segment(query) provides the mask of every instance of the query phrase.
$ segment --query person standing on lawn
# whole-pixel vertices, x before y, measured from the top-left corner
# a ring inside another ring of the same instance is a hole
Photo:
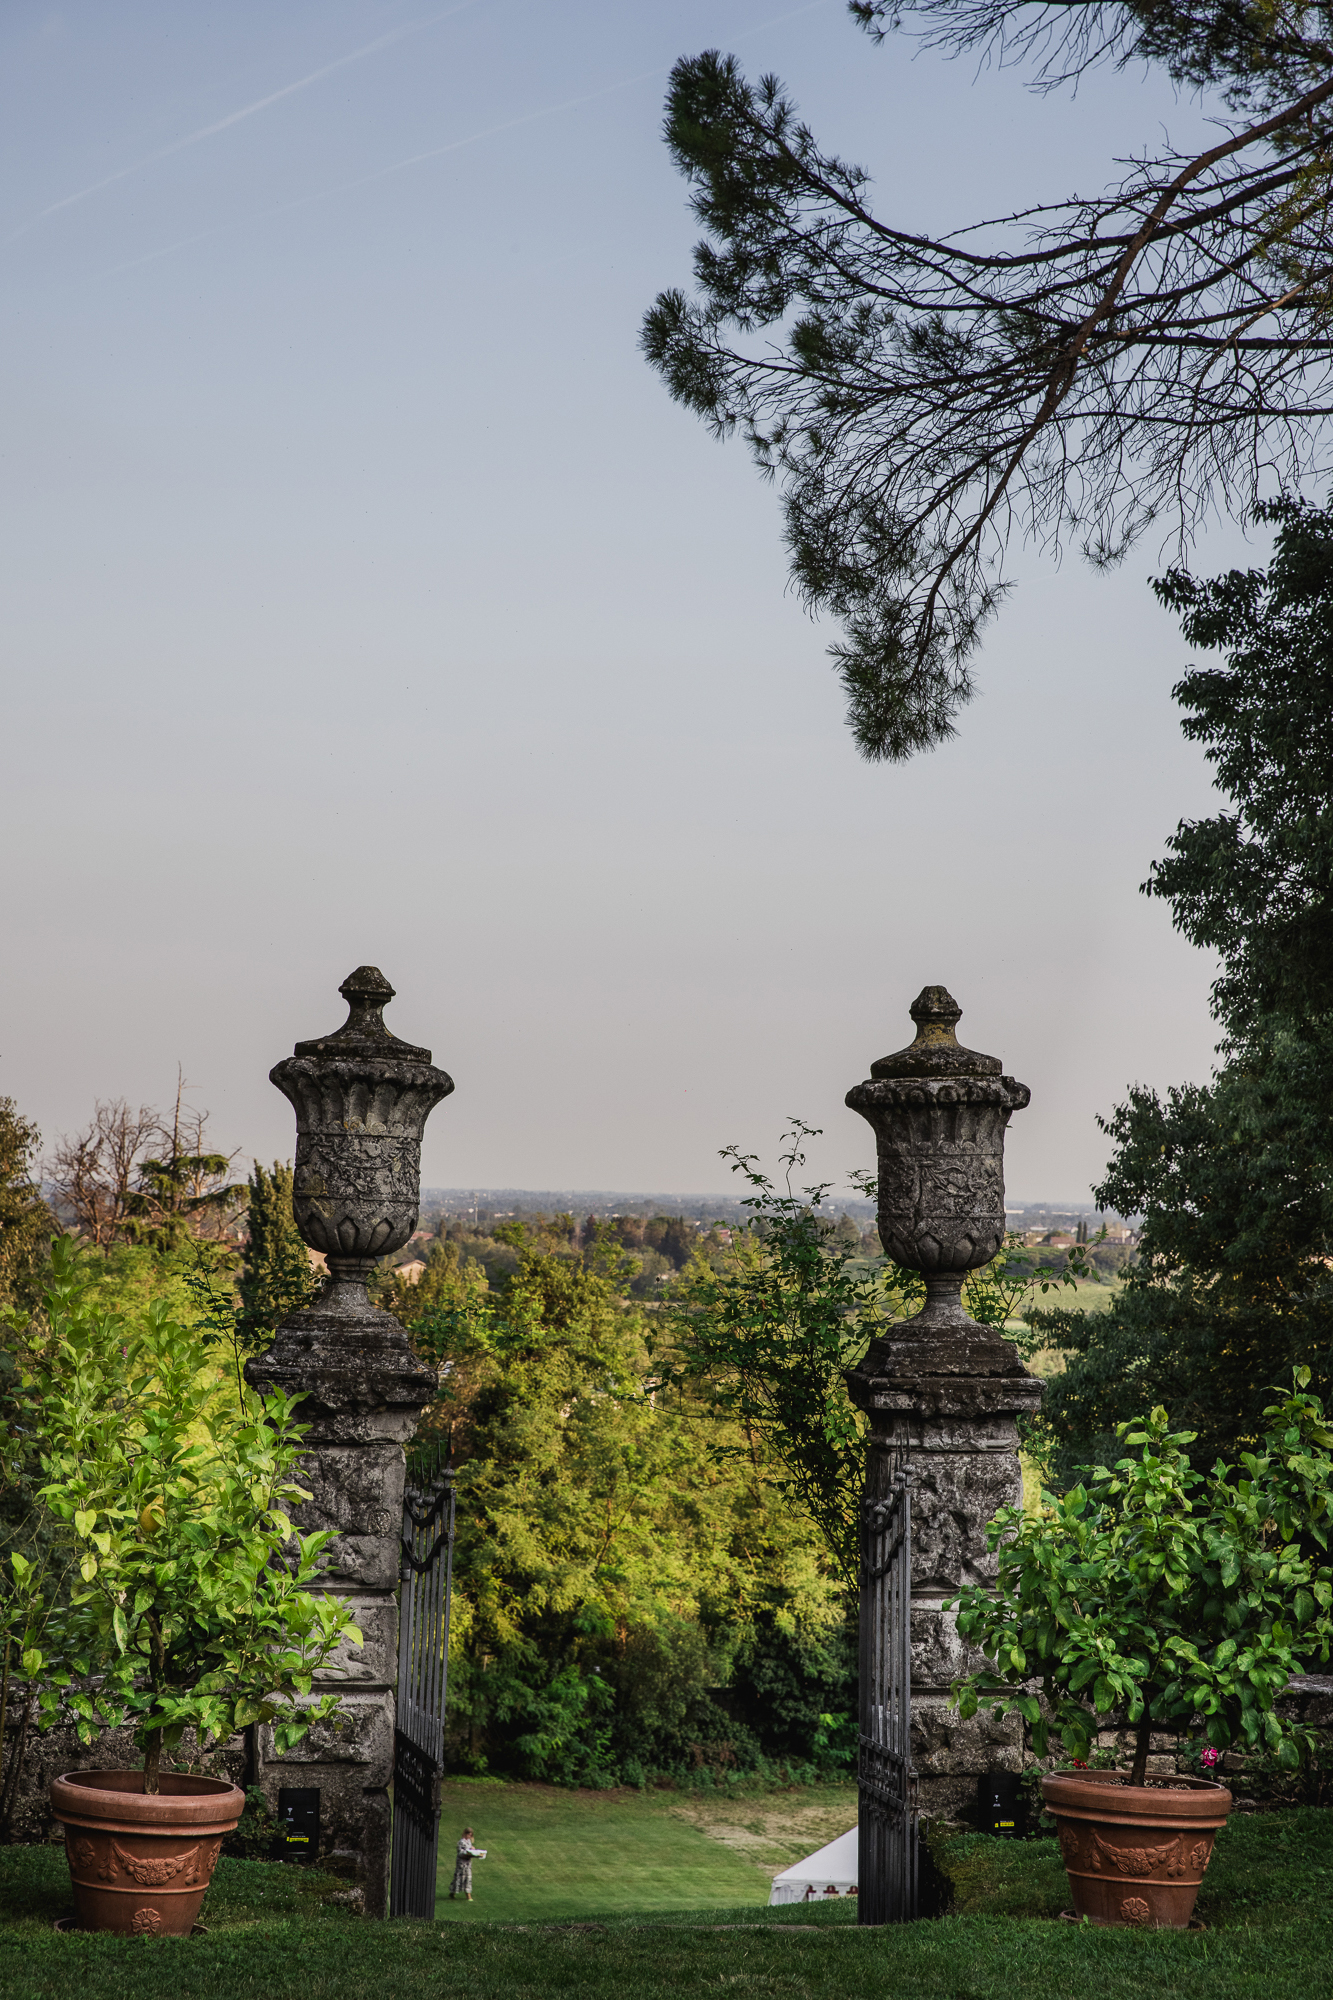
[[[463,1830],[463,1834],[458,1844],[456,1866],[450,1892],[450,1899],[465,1894],[467,1901],[472,1901],[472,1860],[486,1858],[486,1850],[477,1848],[473,1843],[473,1829],[469,1827]]]

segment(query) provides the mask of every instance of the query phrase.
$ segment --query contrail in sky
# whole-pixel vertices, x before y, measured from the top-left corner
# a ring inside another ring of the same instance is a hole
[[[107,278],[131,270],[250,222],[263,221],[319,201],[359,189],[391,175],[558,113],[586,105],[663,74],[660,67],[631,76],[595,91],[534,110],[469,135],[391,163],[352,180],[321,189],[266,210],[256,212],[110,268],[97,275]],[[806,4],[751,26],[739,40],[831,4],[831,0],[808,0]]]
[[[347,192],[355,191],[386,177],[549,116],[599,100],[662,74],[660,67],[627,78],[593,92],[532,111],[445,144],[385,165],[357,178],[320,189],[277,206],[250,215],[164,247],[104,271],[101,276],[111,276],[137,267],[250,222],[262,221]],[[814,0],[814,4],[826,4],[826,0]]]
[[[429,16],[421,17],[325,65],[287,85],[47,206],[2,241],[6,247],[40,224],[44,220],[87,199],[98,192],[161,161],[225,131],[348,66],[394,44],[408,36],[479,4],[481,0],[459,0],[459,4]]]

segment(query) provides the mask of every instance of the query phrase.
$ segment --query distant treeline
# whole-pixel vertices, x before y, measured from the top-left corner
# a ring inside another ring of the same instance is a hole
[[[483,1210],[477,1219],[438,1215],[433,1230],[423,1226],[393,1261],[397,1267],[428,1258],[436,1245],[449,1246],[463,1276],[474,1270],[495,1286],[516,1276],[523,1248],[593,1259],[617,1275],[624,1291],[634,1299],[657,1298],[693,1256],[701,1256],[712,1262],[725,1257],[737,1235],[754,1227],[746,1211],[738,1206],[736,1220],[704,1221],[677,1213],[625,1214],[608,1217],[541,1212],[490,1218]],[[882,1251],[873,1222],[862,1225],[844,1213],[828,1223],[830,1240],[854,1246],[865,1257],[878,1257]]]

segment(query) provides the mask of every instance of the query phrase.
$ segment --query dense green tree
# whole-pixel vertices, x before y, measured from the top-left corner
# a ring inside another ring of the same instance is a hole
[[[236,1331],[244,1345],[262,1345],[288,1314],[310,1303],[320,1287],[319,1275],[312,1270],[308,1252],[295,1223],[292,1201],[293,1176],[291,1168],[276,1161],[268,1172],[256,1160],[250,1179],[247,1211],[249,1238],[239,1282],[241,1306]]]
[[[19,1113],[12,1097],[0,1097],[0,1303],[28,1303],[35,1294],[56,1226],[34,1173],[41,1138],[36,1126]]]
[[[763,474],[782,483],[791,573],[804,602],[841,620],[844,637],[832,647],[858,745],[869,758],[899,758],[946,738],[971,690],[970,656],[1004,592],[1005,553],[1016,529],[1050,546],[1069,536],[1096,565],[1114,563],[1149,524],[1173,524],[1184,538],[1215,504],[1251,506],[1275,468],[1292,485],[1325,465],[1333,397],[1329,196],[1333,165],[1333,8],[1158,0],[852,0],[851,12],[874,34],[903,27],[944,51],[1026,65],[1037,92],[1075,81],[1092,64],[1156,65],[1189,93],[1205,89],[1224,112],[1206,147],[1137,149],[1127,133],[1122,178],[1104,193],[1043,201],[1014,217],[966,217],[946,235],[874,211],[866,170],[821,147],[778,78],[747,80],[735,58],[713,50],[677,63],[668,94],[664,135],[707,235],[694,254],[694,292],[664,291],[645,320],[643,347],[675,398],[724,436],[739,429]]]
[[[859,1500],[864,1483],[867,1424],[847,1394],[847,1372],[860,1361],[881,1321],[915,1312],[925,1295],[922,1278],[881,1256],[866,1259],[859,1230],[820,1214],[830,1184],[795,1187],[792,1178],[805,1166],[804,1141],[818,1132],[794,1119],[781,1160],[784,1178],[776,1184],[733,1146],[722,1153],[752,1189],[741,1205],[750,1213],[750,1228],[735,1237],[729,1257],[713,1262],[699,1255],[676,1292],[674,1326],[682,1374],[719,1420],[708,1445],[721,1459],[751,1451],[760,1440],[794,1502],[818,1524],[829,1556],[851,1590],[857,1580]],[[1032,1298],[1087,1273],[1081,1257],[1071,1256],[1062,1277],[1021,1247],[1010,1246],[989,1265],[970,1274],[963,1295],[966,1309],[982,1324],[1006,1327]]]
[[[33,1343],[43,1339],[41,1316],[33,1313],[50,1274],[50,1246],[59,1229],[42,1197],[34,1171],[40,1140],[37,1127],[18,1112],[12,1097],[0,1098],[0,1338],[0,1579],[0,1614],[15,1580],[9,1563],[16,1550],[36,1559],[31,1546],[42,1541],[41,1510],[35,1499],[43,1477],[36,1442],[41,1422],[30,1366]],[[0,1839],[7,1838],[8,1820],[27,1730],[24,1722],[17,1743],[0,1744]],[[10,1627],[0,1615],[0,1709],[5,1706],[13,1663]]]
[[[1285,500],[1262,511],[1278,531],[1271,565],[1202,582],[1175,571],[1157,586],[1163,600],[1179,609],[1191,644],[1225,654],[1224,666],[1192,670],[1177,687],[1187,734],[1204,745],[1230,809],[1179,827],[1145,889],[1170,901],[1177,927],[1222,956],[1213,1002],[1223,1036],[1221,1064],[1209,1085],[1134,1091],[1105,1124],[1115,1149],[1098,1201],[1144,1220],[1137,1259],[1123,1291],[1102,1317],[1059,1311],[1035,1315],[1048,1339],[1069,1351],[1068,1367],[1048,1388],[1041,1419],[1061,1470],[1110,1451],[1116,1425],[1160,1403],[1198,1435],[1193,1455],[1203,1466],[1256,1440],[1273,1388],[1307,1365],[1322,1397],[1333,1389],[1333,1131],[1328,1112],[1333,1084],[1333,513]]]
[[[676,1336],[684,1373],[727,1426],[716,1430],[710,1444],[715,1454],[741,1455],[759,1438],[774,1457],[793,1495],[816,1522],[848,1588],[856,1586],[859,1495],[864,1481],[865,1422],[847,1395],[846,1372],[860,1360],[879,1320],[919,1297],[920,1280],[891,1266],[868,1270],[857,1260],[858,1243],[849,1243],[817,1214],[826,1186],[793,1187],[793,1175],[806,1165],[802,1144],[813,1132],[798,1121],[788,1136],[781,1183],[773,1184],[750,1156],[728,1147],[723,1154],[749,1184],[752,1227],[734,1240],[732,1256],[718,1269],[701,1257],[690,1269],[676,1299]]]
[[[625,1302],[617,1281],[573,1251],[544,1251],[526,1243],[515,1275],[490,1293],[440,1269],[434,1301],[402,1287],[418,1350],[443,1366],[441,1397],[422,1430],[425,1436],[451,1435],[459,1471],[455,1646],[450,1702],[452,1739],[460,1761],[566,1783],[640,1782],[648,1772],[752,1767],[777,1746],[747,1717],[730,1713],[731,1672],[763,1617],[775,1621],[794,1655],[810,1657],[806,1741],[790,1715],[780,1749],[784,1760],[832,1767],[846,1753],[818,1720],[846,1698],[845,1661],[831,1686],[819,1679],[830,1632],[842,1623],[842,1593],[813,1522],[784,1492],[775,1462],[761,1447],[728,1455],[711,1451],[717,1419],[709,1406],[691,1393],[656,1321]]]
[[[459,1241],[447,1237],[437,1239],[430,1247],[423,1272],[415,1283],[401,1275],[401,1267],[379,1266],[370,1285],[374,1299],[408,1325],[435,1323],[439,1316],[479,1304],[490,1285],[482,1262],[464,1256]]]
[[[854,1763],[857,1732],[857,1605],[849,1595],[844,1620],[814,1632],[793,1629],[766,1612],[759,1613],[736,1654],[726,1694],[728,1713],[766,1744],[770,1757],[800,1762],[826,1757]]]
[[[1175,925],[1195,944],[1221,953],[1224,964],[1213,994],[1218,1016],[1234,1045],[1255,1034],[1262,1042],[1269,1017],[1285,1021],[1314,1045],[1322,1045],[1333,1006],[1333,666],[1333,512],[1284,497],[1256,509],[1256,520],[1277,529],[1270,565],[1201,581],[1178,569],[1154,586],[1161,601],[1181,613],[1184,635],[1193,646],[1226,653],[1226,665],[1190,671],[1174,691],[1185,713],[1183,734],[1203,745],[1221,791],[1235,807],[1205,820],[1181,823],[1151,875],[1149,892],[1170,901]]]

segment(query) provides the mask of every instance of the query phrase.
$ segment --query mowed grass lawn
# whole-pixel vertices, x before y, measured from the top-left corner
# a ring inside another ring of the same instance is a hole
[[[552,1787],[461,1781],[443,1786],[436,1917],[442,1921],[535,1920],[609,1913],[705,1910],[767,1905],[772,1873],[856,1824],[856,1790],[850,1786],[735,1799],[706,1794],[573,1792]],[[467,1825],[488,1857],[473,1864],[474,1903],[449,1898],[458,1840]]]
[[[1092,1931],[1058,1920],[1068,1895],[1054,1842],[1008,1843],[964,1835],[944,1851],[958,1897],[954,1913],[940,1920],[880,1930],[858,1928],[851,1904],[769,1910],[749,1900],[729,1910],[586,1914],[578,1919],[371,1924],[326,1900],[342,1886],[311,1871],[254,1863],[221,1863],[204,1910],[209,1935],[191,1940],[124,1940],[53,1933],[52,1923],[69,1902],[61,1849],[0,1849],[0,1992],[6,2000],[495,2000],[672,2000],[695,1993],[783,2000],[1160,2000],[1322,2000],[1333,1992],[1333,1813],[1306,1811],[1237,1817],[1219,1838],[1199,1907],[1209,1929],[1193,1934]]]

